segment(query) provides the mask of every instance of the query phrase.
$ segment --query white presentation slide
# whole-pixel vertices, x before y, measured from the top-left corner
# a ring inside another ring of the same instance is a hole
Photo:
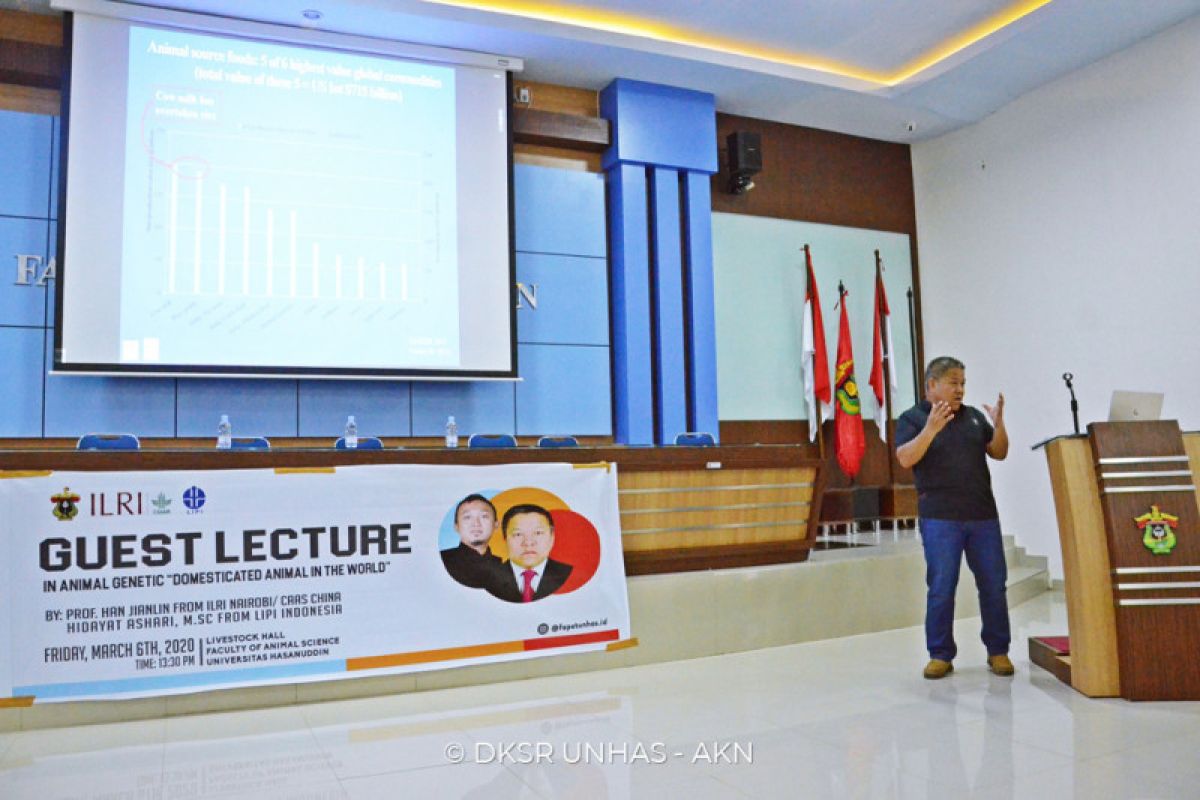
[[[273,371],[511,373],[511,260],[506,78],[503,72],[137,25],[76,16],[72,71],[61,351],[63,366],[146,370]],[[111,63],[99,78],[87,66],[106,55]]]

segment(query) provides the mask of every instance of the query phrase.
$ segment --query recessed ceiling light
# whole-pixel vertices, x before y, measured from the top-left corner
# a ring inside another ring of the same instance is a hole
[[[315,21],[322,19],[322,12],[316,9],[307,9],[302,11],[302,15],[306,20]]]

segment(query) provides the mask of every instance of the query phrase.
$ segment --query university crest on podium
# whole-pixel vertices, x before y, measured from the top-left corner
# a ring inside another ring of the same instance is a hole
[[[1155,555],[1168,555],[1176,545],[1177,541],[1174,530],[1178,524],[1178,517],[1161,511],[1157,505],[1151,505],[1151,510],[1147,513],[1134,518],[1139,529],[1143,530],[1143,544]]]

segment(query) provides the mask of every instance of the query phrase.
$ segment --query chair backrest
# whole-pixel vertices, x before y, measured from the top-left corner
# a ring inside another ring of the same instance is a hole
[[[538,447],[547,448],[578,447],[580,442],[573,436],[543,436],[538,439],[537,444]]]
[[[468,440],[468,448],[508,448],[517,447],[517,442],[514,436],[507,434],[472,434]]]
[[[234,437],[231,441],[231,449],[270,449],[271,446],[269,440],[264,437],[259,436],[255,437]]]
[[[80,437],[77,443],[77,450],[140,450],[140,441],[136,435],[127,433],[119,434],[90,433]]]
[[[673,444],[683,446],[715,446],[715,441],[714,437],[711,433],[703,432],[685,432],[677,435]]]
[[[370,450],[380,450],[384,449],[383,441],[379,438],[370,436],[366,437],[360,436],[357,441],[357,449]],[[335,449],[351,449],[346,446],[345,437],[339,437],[335,442]]]

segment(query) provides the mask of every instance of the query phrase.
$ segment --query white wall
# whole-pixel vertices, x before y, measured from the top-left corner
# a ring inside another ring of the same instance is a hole
[[[992,402],[1000,389],[1005,393],[1012,448],[1008,460],[991,469],[1003,525],[1029,550],[1051,556],[1053,574],[1062,575],[1056,524],[1044,453],[1029,450],[1039,439],[1071,431],[1069,399],[1060,375],[1074,372],[1082,425],[1106,418],[1112,389],[1165,391],[1164,418],[1178,419],[1184,431],[1200,429],[1200,128],[1200,16],[1024,96],[974,126],[912,147],[926,356],[954,354],[967,363],[968,403]]]

